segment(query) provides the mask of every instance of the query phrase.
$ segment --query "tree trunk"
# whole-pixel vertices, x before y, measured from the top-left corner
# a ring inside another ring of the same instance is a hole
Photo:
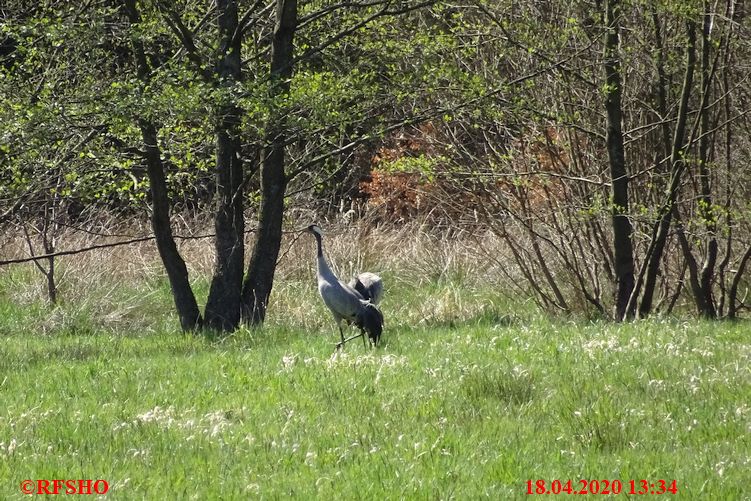
[[[660,264],[670,228],[673,211],[685,166],[685,162],[683,158],[685,133],[688,114],[689,99],[693,82],[694,67],[696,58],[696,35],[695,22],[688,20],[687,28],[686,68],[675,130],[671,155],[671,176],[668,189],[668,198],[660,210],[652,234],[652,240],[646,256],[646,275],[642,300],[639,307],[639,314],[642,318],[651,314],[655,286]]]
[[[670,136],[670,126],[667,120],[668,113],[667,94],[667,77],[664,70],[666,56],[663,41],[662,29],[660,19],[655,5],[653,3],[650,8],[654,27],[655,43],[657,47],[656,54],[656,67],[658,76],[657,85],[657,107],[660,115],[656,117],[661,123],[662,140],[664,149],[661,153],[662,159],[666,159],[670,156],[672,147]],[[665,172],[665,168],[659,168],[658,172]],[[661,164],[667,162],[663,160]]]
[[[48,298],[51,305],[57,304],[57,285],[55,275],[55,258],[52,254],[55,252],[56,240],[56,236],[58,228],[58,216],[59,196],[57,191],[45,205],[44,214],[44,219],[42,227],[42,241],[44,253],[50,255],[47,259],[48,265],[47,269],[44,273],[46,277]],[[59,190],[61,183],[61,177],[58,172],[56,184]]]
[[[150,191],[152,199],[152,213],[151,222],[158,250],[167,274],[181,326],[184,331],[193,331],[201,327],[202,323],[201,315],[193,292],[189,282],[187,267],[178,250],[172,233],[169,212],[169,200],[164,170],[160,152],[157,142],[157,134],[155,126],[151,122],[141,119],[139,122],[146,150],[147,171],[150,183]]]
[[[233,85],[241,80],[241,37],[234,36],[238,26],[238,12],[236,0],[217,0],[219,36],[219,59],[216,70],[219,89],[227,93],[219,95],[220,102],[217,107],[216,158],[216,187],[215,240],[216,262],[205,313],[207,327],[223,331],[232,331],[238,326],[240,319],[240,301],[244,261],[243,176],[239,133],[240,111],[229,94]]]
[[[614,269],[616,286],[615,301],[615,316],[618,321],[633,316],[633,308],[628,308],[629,299],[634,287],[634,267],[633,248],[631,239],[632,227],[629,217],[628,176],[626,169],[622,129],[622,92],[621,71],[619,53],[619,21],[620,9],[618,0],[608,0],[606,6],[606,23],[608,31],[606,36],[604,62],[607,85],[606,99],[605,103],[607,114],[607,131],[606,135],[612,190],[612,215],[614,258]]]
[[[731,174],[733,170],[733,125],[729,122],[725,125],[724,146],[725,188],[724,206],[725,216],[725,225],[727,229],[727,233],[724,244],[725,249],[724,256],[717,266],[718,279],[721,293],[717,310],[717,316],[728,313],[725,309],[727,294],[725,274],[731,257],[733,246],[733,215],[730,209],[734,194],[734,189]],[[723,92],[730,88],[729,72],[734,68],[730,40],[730,35],[728,35],[728,49],[725,54],[723,65]],[[727,92],[724,101],[724,112],[725,120],[729,120],[732,114],[732,96]],[[733,14],[734,0],[729,0],[728,7],[728,17],[732,20]]]
[[[697,262],[692,253],[690,245],[684,231],[683,225],[678,212],[674,207],[674,212],[673,217],[675,221],[676,233],[680,245],[685,259],[687,268],[689,272],[689,282],[691,290],[695,300],[697,311],[700,315],[704,315],[708,307],[704,301],[704,296],[700,280],[700,276]]]
[[[167,274],[181,326],[184,331],[192,331],[201,327],[202,319],[188,277],[187,267],[178,250],[172,233],[170,219],[170,206],[163,163],[161,159],[161,152],[158,144],[156,127],[151,121],[139,118],[138,123],[143,139],[152,203],[152,211],[151,222],[158,250]],[[138,37],[134,36],[132,41],[138,77],[144,84],[148,83],[150,71],[142,43]],[[130,24],[134,26],[140,24],[140,14],[136,7],[135,0],[126,0],[125,5]]]
[[[704,105],[701,110],[701,130],[699,148],[699,171],[701,194],[699,209],[707,234],[707,246],[700,277],[700,293],[703,297],[696,302],[702,316],[709,318],[717,318],[713,295],[713,282],[718,252],[718,243],[716,237],[716,215],[712,205],[713,201],[710,183],[710,172],[707,164],[711,129],[709,107]],[[712,45],[711,36],[711,27],[712,21],[708,2],[704,3],[704,17],[702,35],[701,87],[704,94],[702,103],[709,102],[712,76],[709,60]]]
[[[266,135],[261,168],[261,200],[256,238],[243,288],[242,300],[244,321],[256,325],[264,321],[269,298],[271,293],[278,255],[281,244],[284,203],[287,180],[285,172],[285,144],[287,136],[284,105],[272,104]],[[276,0],[276,23],[272,41],[271,64],[271,103],[283,102],[283,96],[288,93],[293,69],[294,36],[297,25],[297,0]]]
[[[732,282],[728,295],[728,310],[727,317],[730,319],[735,319],[738,311],[737,298],[738,288],[746,266],[751,256],[751,246],[749,246],[740,260],[736,274]]]

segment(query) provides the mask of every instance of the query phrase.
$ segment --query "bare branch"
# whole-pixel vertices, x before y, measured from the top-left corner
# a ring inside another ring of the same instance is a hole
[[[157,5],[166,23],[181,43],[186,52],[188,58],[195,66],[198,72],[204,80],[209,81],[213,80],[213,74],[206,64],[194,41],[194,33],[185,25],[180,16],[167,2],[160,0]],[[209,17],[214,8],[213,6],[206,15],[205,20]],[[198,24],[203,24],[203,20]]]

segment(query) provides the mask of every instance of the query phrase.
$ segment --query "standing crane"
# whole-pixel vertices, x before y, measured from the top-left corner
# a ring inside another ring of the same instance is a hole
[[[341,341],[337,344],[337,348],[343,347],[346,342],[361,336],[365,342],[365,333],[373,345],[377,346],[383,329],[383,316],[377,305],[383,295],[383,285],[382,280],[378,275],[371,273],[362,273],[351,280],[349,284],[340,281],[331,270],[323,254],[322,239],[323,233],[319,225],[313,224],[304,229],[316,238],[317,244],[317,277],[319,293],[327,307],[331,311],[340,333]],[[360,333],[345,340],[341,324],[343,320],[353,324],[360,329]]]

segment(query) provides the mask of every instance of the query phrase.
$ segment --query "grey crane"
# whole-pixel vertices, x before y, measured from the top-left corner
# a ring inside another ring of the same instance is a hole
[[[383,284],[381,279],[378,275],[371,273],[361,273],[348,284],[339,280],[331,270],[323,254],[322,239],[323,233],[319,225],[313,224],[304,229],[316,238],[317,244],[317,277],[319,293],[327,307],[331,311],[340,333],[341,341],[337,344],[337,348],[341,347],[348,341],[366,335],[376,347],[379,342],[383,327],[383,315],[376,305],[380,300],[383,293]],[[353,324],[360,329],[360,333],[345,340],[341,324],[343,320]]]

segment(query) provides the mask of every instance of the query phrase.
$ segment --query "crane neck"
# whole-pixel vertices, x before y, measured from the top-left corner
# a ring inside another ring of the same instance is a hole
[[[316,233],[314,233],[317,243],[317,273],[319,280],[324,279],[330,282],[334,283],[337,281],[336,277],[331,270],[323,254],[322,243],[322,237]]]
[[[322,243],[322,236],[317,233],[313,233],[314,237],[316,238],[317,246],[317,254],[318,258],[322,258],[323,256]]]

